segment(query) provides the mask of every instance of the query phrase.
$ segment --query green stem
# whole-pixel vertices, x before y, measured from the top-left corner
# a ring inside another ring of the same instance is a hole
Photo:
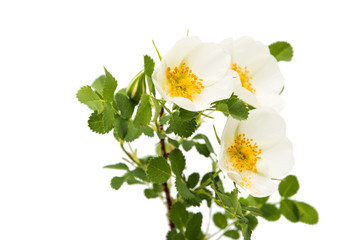
[[[135,159],[133,155],[132,155],[125,149],[124,144],[122,141],[120,144],[121,148],[124,152],[133,162],[139,166],[141,165],[140,162],[135,156]]]

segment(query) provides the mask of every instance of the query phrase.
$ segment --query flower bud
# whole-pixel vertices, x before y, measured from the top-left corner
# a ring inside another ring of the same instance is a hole
[[[145,78],[145,74],[143,70],[142,70],[132,79],[127,89],[126,93],[129,98],[134,101],[139,102],[142,95],[142,94],[146,92]]]

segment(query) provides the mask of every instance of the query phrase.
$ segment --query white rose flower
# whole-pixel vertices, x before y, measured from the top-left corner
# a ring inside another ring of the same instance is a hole
[[[271,55],[268,47],[260,42],[256,41],[249,37],[242,37],[234,41],[232,38],[226,39],[220,43],[229,53],[231,56],[231,69],[237,72],[240,78],[240,79],[235,86],[234,92],[241,99],[248,103],[257,107],[262,106],[270,107],[278,111],[282,110],[284,106],[284,103],[282,99],[279,95],[284,85],[284,80],[279,68],[278,64],[275,58]]]
[[[212,102],[228,98],[230,97],[233,91],[235,82],[238,77],[235,71],[230,70],[231,56],[220,46],[213,43],[202,43],[198,37],[186,37],[179,40],[174,46],[163,58],[159,66],[153,74],[154,85],[158,91],[165,100],[173,102],[182,108],[192,111],[201,111],[210,107]]]
[[[269,108],[261,108],[249,111],[249,116],[247,120],[239,121],[229,117],[224,128],[221,139],[221,148],[219,160],[219,166],[222,171],[227,173],[228,177],[238,184],[250,194],[256,197],[263,197],[268,196],[277,190],[277,185],[272,178],[281,178],[291,170],[294,164],[292,145],[290,141],[285,135],[285,123],[281,116],[274,110]]]

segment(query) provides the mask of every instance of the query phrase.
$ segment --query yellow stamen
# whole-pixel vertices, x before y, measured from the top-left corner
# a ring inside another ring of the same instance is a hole
[[[182,63],[179,68],[175,67],[172,71],[170,67],[166,70],[167,84],[164,90],[168,92],[171,97],[183,97],[188,99],[192,101],[195,94],[200,94],[204,87],[202,83],[203,79],[199,79],[186,65],[185,63]]]
[[[256,89],[252,88],[252,83],[251,85],[250,80],[252,80],[252,77],[249,76],[249,71],[248,71],[246,66],[243,68],[242,68],[236,64],[232,64],[232,65],[231,69],[237,72],[240,78],[241,83],[243,87],[252,93],[255,94],[255,90]]]
[[[257,168],[256,166],[257,162],[261,157],[259,156],[262,151],[257,145],[257,143],[253,143],[253,139],[249,139],[245,137],[245,134],[239,134],[231,146],[227,148],[227,152],[229,155],[229,160],[226,167],[228,171],[232,171],[240,173],[244,170],[248,170],[253,172],[257,172]],[[247,182],[246,179],[243,179],[244,182]]]

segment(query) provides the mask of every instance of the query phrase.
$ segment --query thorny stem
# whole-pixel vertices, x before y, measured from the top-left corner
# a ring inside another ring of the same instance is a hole
[[[164,191],[166,200],[168,213],[168,217],[169,225],[170,229],[174,229],[175,227],[174,223],[171,221],[170,216],[170,212],[172,204],[172,202],[168,185],[168,183],[166,182],[162,184],[163,190]],[[166,148],[165,139],[160,139],[161,151],[162,155],[166,160],[168,156],[168,154],[166,151]],[[164,114],[164,108],[162,107],[160,111],[159,118]],[[164,125],[160,124],[159,129],[161,131],[163,130],[163,126]]]

